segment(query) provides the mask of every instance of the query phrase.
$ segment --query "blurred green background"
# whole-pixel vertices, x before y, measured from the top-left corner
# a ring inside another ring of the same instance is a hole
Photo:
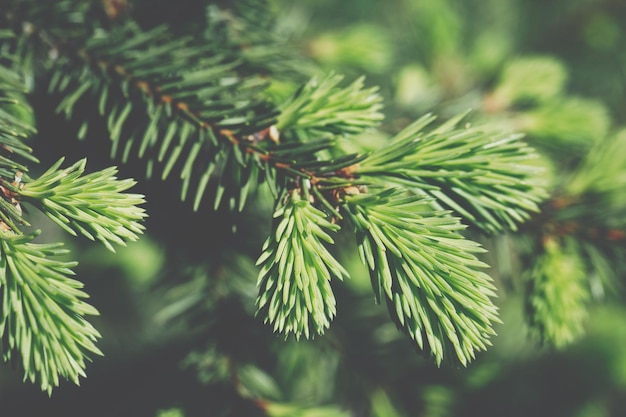
[[[178,202],[177,184],[142,180],[135,191],[147,194],[148,235],[114,254],[83,241],[67,241],[81,261],[76,271],[102,315],[93,321],[104,337],[99,345],[106,357],[94,359],[80,388],[65,383],[49,398],[6,367],[0,369],[0,416],[79,416],[192,417],[200,416],[405,417],[486,416],[617,417],[626,415],[626,312],[621,286],[625,271],[620,262],[606,264],[614,288],[595,291],[585,326],[586,336],[559,350],[538,346],[525,326],[522,279],[532,261],[532,223],[524,236],[477,237],[490,251],[486,259],[499,286],[502,321],[492,347],[467,368],[434,367],[391,323],[383,306],[374,305],[368,275],[357,259],[348,235],[340,244],[342,261],[349,266],[353,279],[336,287],[339,313],[327,334],[310,341],[283,340],[254,316],[257,272],[254,263],[270,225],[271,200],[261,195],[242,215],[206,210],[193,214],[188,204]],[[429,111],[447,117],[471,107],[474,121],[499,129],[524,132],[545,157],[548,180],[556,190],[574,190],[586,181],[575,171],[593,144],[619,132],[626,122],[626,2],[619,0],[316,0],[288,2],[270,2],[279,19],[269,29],[301,53],[302,72],[339,72],[349,80],[366,74],[366,84],[379,86],[385,101],[385,118],[381,131],[341,144],[347,149],[378,146],[390,134]],[[107,149],[75,141],[69,133],[58,135],[59,141],[36,148],[43,166],[65,154],[72,161],[86,153],[93,164],[107,165]],[[152,7],[176,14],[182,22],[204,11],[204,1],[144,2],[144,11]],[[281,98],[296,87],[298,77],[275,75],[272,93]],[[40,131],[66,124],[51,112],[39,121]],[[622,240],[605,250],[623,261],[626,249]],[[121,175],[142,178],[143,169],[125,165]],[[34,105],[44,109],[52,106],[44,100]],[[253,398],[266,399],[261,407]]]

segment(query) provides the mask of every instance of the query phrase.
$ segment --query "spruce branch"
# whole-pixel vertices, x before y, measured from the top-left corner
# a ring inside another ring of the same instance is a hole
[[[268,177],[275,177],[274,172],[261,173],[267,170],[278,170],[289,176],[298,176],[292,162],[273,155],[270,149],[279,142],[279,136],[283,127],[288,137],[294,132],[298,135],[317,135],[334,140],[335,136],[359,133],[378,124],[382,118],[380,99],[375,88],[365,88],[362,77],[344,88],[338,86],[343,77],[333,74],[323,78],[314,78],[282,106],[271,104],[266,93],[267,81],[246,73],[244,47],[239,51],[212,41],[200,42],[190,36],[174,36],[165,25],[145,31],[129,20],[123,25],[105,29],[92,22],[92,32],[76,36],[71,32],[66,40],[62,35],[63,31],[47,29],[45,22],[35,19],[43,27],[35,29],[54,56],[48,91],[64,95],[56,110],[70,117],[85,103],[90,103],[105,119],[112,142],[112,154],[120,157],[124,163],[134,156],[145,159],[148,177],[160,169],[163,180],[177,170],[182,181],[181,200],[191,195],[197,210],[207,188],[214,188],[214,208],[226,201],[231,209],[242,209],[248,194],[238,191],[255,189],[252,181],[239,188],[224,178],[232,176],[264,182]],[[87,137],[90,123],[85,120],[79,130],[79,138]],[[206,31],[221,31],[210,24]],[[317,150],[330,149],[331,141]],[[280,124],[275,126],[276,116],[280,116]]]
[[[33,122],[32,109],[26,98],[28,92],[23,75],[13,67],[18,59],[12,54],[6,53],[0,53],[0,142],[3,150],[14,156],[35,162],[36,158],[30,154],[31,149],[23,142],[36,132]],[[9,158],[3,158],[2,163],[11,163]]]
[[[25,95],[27,91],[22,78],[18,73],[0,64],[0,229],[5,231],[12,230],[19,233],[19,224],[28,224],[22,217],[22,210],[16,195],[10,188],[19,186],[24,173],[28,170],[26,162],[37,162],[37,159],[32,156],[30,147],[24,141],[36,132],[32,123],[32,110],[26,101]]]
[[[535,151],[520,140],[521,136],[516,134],[502,134],[487,132],[477,128],[457,126],[463,115],[454,118],[437,128],[425,131],[426,127],[434,121],[434,117],[427,114],[396,135],[389,146],[374,152],[354,169],[355,174],[377,183],[393,183],[433,196],[445,208],[451,209],[476,226],[487,232],[496,232],[508,228],[516,231],[518,224],[528,219],[531,213],[539,210],[538,204],[546,195],[540,180],[540,169],[537,164]]]
[[[539,103],[551,100],[561,94],[565,87],[568,76],[567,70],[561,61],[548,56],[528,56],[515,59],[508,63],[503,70],[495,88],[488,98],[492,104],[490,108],[509,107],[518,102],[530,101]]]
[[[543,343],[557,347],[563,347],[580,337],[584,331],[584,323],[587,316],[587,304],[590,298],[589,289],[586,280],[586,269],[577,251],[576,243],[567,238],[563,243],[549,237],[544,243],[545,251],[535,263],[528,277],[527,296],[527,317],[530,333]]]
[[[78,384],[80,376],[85,376],[85,363],[91,354],[101,354],[95,343],[101,335],[84,317],[99,313],[83,300],[88,296],[81,289],[83,284],[71,277],[76,263],[59,260],[56,257],[68,255],[62,244],[36,244],[31,242],[40,232],[23,235],[18,226],[29,223],[23,218],[22,203],[29,202],[66,230],[73,234],[80,233],[103,242],[112,251],[112,243],[124,244],[127,240],[135,240],[144,229],[140,222],[145,216],[143,209],[136,206],[144,202],[142,195],[123,193],[135,184],[133,180],[117,180],[115,167],[84,175],[85,159],[66,169],[60,169],[62,159],[37,179],[31,179],[28,173],[29,163],[37,163],[25,141],[35,134],[32,110],[26,100],[27,90],[23,76],[8,67],[0,65],[0,316],[0,335],[3,360],[19,364],[24,373],[24,379],[35,383],[50,394],[63,377]]]
[[[112,167],[96,172],[84,175],[86,160],[80,160],[68,168],[60,169],[63,159],[61,159],[36,179],[23,185],[15,190],[24,201],[33,204],[57,224],[72,235],[79,233],[91,239],[101,241],[109,250],[114,251],[113,243],[124,245],[128,241],[135,241],[145,228],[140,222],[146,215],[143,209],[137,206],[146,202],[140,194],[123,193],[136,183],[131,179],[120,180],[116,178],[117,169]]]
[[[24,144],[25,139],[37,132],[29,122],[33,119],[32,110],[25,100],[26,89],[22,78],[15,72],[0,66],[0,147],[7,155],[0,155],[0,190],[5,198],[0,198],[0,215],[3,227],[19,233],[16,223],[27,223],[22,217],[20,202],[26,201],[34,205],[64,229],[74,235],[78,231],[93,240],[101,240],[109,249],[113,250],[111,243],[124,244],[125,241],[135,240],[144,228],[139,222],[145,217],[144,209],[136,207],[144,202],[143,197],[137,194],[123,193],[136,183],[131,180],[118,180],[115,176],[117,169],[113,167],[97,172],[84,175],[86,161],[82,160],[67,169],[59,169],[63,159],[60,160],[37,179],[32,180],[27,176],[28,166],[14,162],[17,156],[30,162],[38,162],[30,153],[31,149]]]
[[[560,186],[560,192],[542,207],[542,214],[535,220],[535,224],[539,223],[544,235],[544,250],[537,254],[539,259],[533,270],[535,274],[540,277],[544,274],[553,274],[552,268],[556,269],[559,262],[571,262],[583,267],[588,282],[578,285],[584,285],[594,301],[603,299],[606,293],[618,293],[622,283],[619,274],[625,264],[623,249],[626,238],[626,214],[624,194],[623,190],[626,185],[626,165],[622,157],[626,149],[626,134],[621,130],[599,142],[595,143],[585,157]],[[580,312],[585,311],[586,305],[582,303],[576,308]],[[566,341],[558,344],[546,337],[551,344],[560,346],[565,345]],[[560,287],[550,281],[544,285],[553,285],[561,291]],[[574,335],[583,332],[579,329]],[[558,277],[552,279],[558,283]],[[559,321],[555,315],[554,322]]]
[[[9,232],[0,232],[0,274],[1,310],[0,333],[4,361],[19,360],[25,378],[38,385],[50,394],[53,388],[59,385],[60,377],[68,379],[78,384],[80,375],[84,377],[85,362],[91,354],[102,354],[94,343],[100,336],[97,330],[84,317],[99,313],[83,300],[88,297],[81,289],[83,284],[69,277],[74,274],[71,269],[76,263],[55,259],[68,253],[60,244],[37,244],[30,242],[35,235],[15,235]]]
[[[429,351],[439,365],[452,351],[460,363],[465,365],[474,358],[477,351],[485,350],[489,343],[489,337],[494,334],[492,323],[499,321],[496,308],[489,297],[495,297],[495,288],[488,275],[479,270],[487,266],[473,255],[484,251],[478,244],[464,239],[458,232],[464,228],[457,219],[449,216],[447,212],[440,212],[433,210],[430,199],[392,189],[388,189],[377,193],[346,195],[344,208],[355,229],[359,254],[363,263],[369,267],[372,284],[377,300],[384,299],[391,315],[399,326],[423,349]]]
[[[507,226],[514,228],[528,217],[528,211],[538,210],[537,203],[543,196],[543,191],[534,181],[533,175],[537,170],[532,161],[534,154],[516,135],[501,135],[468,128],[456,128],[462,115],[430,131],[422,132],[435,119],[431,116],[424,117],[397,135],[390,145],[368,155],[349,155],[331,160],[294,161],[291,165],[301,177],[302,190],[310,194],[306,204],[315,204],[341,223],[350,222],[354,227],[361,259],[369,267],[373,288],[378,300],[384,299],[391,315],[399,326],[414,339],[419,347],[430,352],[439,365],[446,357],[453,357],[464,365],[473,359],[478,351],[485,350],[494,331],[492,325],[498,321],[497,310],[490,298],[495,296],[495,288],[486,274],[479,270],[487,266],[474,256],[483,251],[478,244],[464,239],[460,233],[465,227],[440,206],[448,204],[487,230],[495,231]],[[268,240],[264,248],[266,253],[281,252],[278,240]],[[298,247],[304,240],[295,235],[284,248]],[[290,268],[277,262],[279,274],[293,274]],[[267,287],[261,286],[259,297],[263,297]],[[371,192],[382,187],[384,191]]]
[[[124,162],[134,153],[140,158],[146,158],[149,172],[160,165],[163,180],[178,166],[183,184],[180,198],[185,199],[191,189],[196,210],[211,179],[216,191],[214,205],[217,209],[225,194],[230,208],[243,208],[249,190],[253,188],[253,182],[245,183],[243,187],[229,187],[225,177],[233,176],[262,182],[275,173],[260,171],[278,170],[292,177],[302,175],[295,166],[298,162],[294,155],[310,155],[333,146],[335,136],[359,133],[378,124],[382,118],[380,100],[375,88],[364,89],[363,79],[358,79],[346,87],[339,87],[342,76],[332,74],[322,79],[314,78],[282,106],[280,111],[265,101],[263,93],[267,83],[256,78],[240,76],[237,72],[242,62],[220,54],[205,45],[196,45],[190,38],[172,39],[166,28],[160,26],[145,33],[130,24],[122,30],[91,39],[75,54],[88,65],[80,71],[68,69],[74,60],[65,61],[52,76],[49,89],[65,94],[57,109],[70,116],[84,97],[97,104],[99,113],[106,118],[113,145],[113,153],[121,154]],[[293,139],[284,144],[280,143],[281,130],[307,136],[321,135],[311,144]],[[79,134],[84,137],[88,128],[85,123]],[[273,124],[276,115],[278,125]]]
[[[290,30],[281,25],[271,5],[264,1],[252,0],[245,0],[219,6],[215,5],[209,5],[206,10],[206,24],[205,37],[208,42],[214,42],[219,49],[233,48],[233,53],[241,57],[245,62],[244,66],[248,73],[256,73],[266,77],[270,77],[280,82],[293,80],[299,83],[303,76],[307,79],[319,70],[290,40]]]
[[[268,78],[253,75],[248,64],[254,61],[268,68],[267,57],[250,55],[245,32],[231,39],[219,24],[206,26],[205,40],[174,33],[164,24],[145,31],[128,16],[125,23],[108,23],[88,22],[86,10],[80,10],[81,32],[67,31],[37,18],[37,39],[54,54],[42,65],[50,92],[62,96],[56,110],[70,117],[84,116],[78,136],[85,138],[94,124],[92,117],[84,117],[89,106],[103,118],[112,143],[112,153],[127,162],[135,158],[145,160],[148,176],[158,171],[163,179],[177,174],[182,182],[181,199],[191,197],[197,210],[207,189],[213,188],[214,209],[226,204],[230,210],[242,210],[251,191],[259,184],[266,183],[276,195],[274,226],[259,259],[257,310],[277,332],[307,337],[324,332],[337,312],[330,280],[349,276],[326,245],[333,244],[333,234],[349,223],[354,229],[361,258],[368,268],[377,301],[384,300],[394,321],[422,348],[430,352],[438,364],[450,357],[465,365],[487,346],[498,316],[493,301],[495,289],[477,256],[482,250],[478,244],[462,238],[463,226],[451,211],[488,233],[514,229],[535,211],[544,196],[532,150],[514,134],[500,134],[460,125],[463,114],[433,129],[434,116],[425,116],[403,130],[386,146],[370,154],[336,155],[336,140],[377,127],[383,117],[377,88],[367,88],[362,77],[342,87],[342,77],[335,74],[313,78],[281,105],[269,101]],[[114,168],[84,176],[85,160],[62,170],[62,159],[39,178],[18,180],[13,167],[5,172],[2,188],[10,210],[13,198],[33,204],[68,232],[103,242],[107,247],[137,238],[144,212],[136,207],[144,198],[134,194],[121,196],[134,182],[116,180]]]
[[[617,294],[621,291],[622,281],[619,275],[625,264],[623,250],[626,239],[626,213],[623,194],[626,177],[626,166],[621,156],[626,149],[626,136],[622,130],[594,144],[575,169],[558,188],[560,192],[543,206],[541,215],[534,219],[534,226],[542,230],[542,243],[534,254],[536,258],[527,275],[526,302],[526,317],[531,335],[544,344],[561,348],[571,343],[583,335],[589,304],[602,300],[609,294]]]
[[[259,311],[266,316],[265,320],[273,326],[274,330],[286,334],[293,333],[298,339],[302,334],[308,339],[312,328],[318,334],[322,334],[336,313],[335,300],[330,283],[331,278],[343,279],[348,273],[321,242],[334,243],[330,233],[338,231],[340,227],[328,221],[326,215],[310,203],[306,197],[301,195],[297,188],[288,193],[285,203],[278,206],[274,214],[276,225],[263,247],[263,252],[256,263],[261,266],[258,279],[259,295],[257,301]]]
[[[120,156],[124,163],[133,156],[145,159],[149,177],[158,167],[164,180],[177,169],[182,182],[181,198],[185,200],[191,191],[196,210],[211,179],[218,179],[217,188],[220,195],[222,169],[229,163],[223,157],[236,158],[242,169],[247,169],[246,153],[251,153],[258,142],[266,139],[276,111],[263,94],[268,83],[256,76],[240,76],[237,72],[243,62],[212,49],[212,45],[198,42],[191,37],[174,37],[163,25],[145,32],[130,22],[126,26],[110,31],[99,30],[80,47],[69,50],[56,67],[50,83],[50,90],[61,92],[64,96],[57,109],[70,117],[77,106],[86,101],[105,118],[112,142],[112,154]],[[82,138],[87,134],[89,124],[85,123],[78,133]],[[241,199],[231,198],[230,206],[240,206]],[[83,62],[82,69],[75,66]]]
[[[569,195],[574,196],[597,193],[607,196],[613,194],[616,196],[621,195],[626,185],[626,163],[622,157],[626,151],[626,130],[621,130],[605,140],[596,143],[586,155],[584,159],[570,180],[566,185],[566,191]]]
[[[369,128],[377,127],[384,116],[379,111],[382,107],[381,98],[377,93],[377,87],[364,88],[364,77],[360,77],[345,88],[341,88],[337,85],[342,81],[343,76],[336,74],[330,74],[322,78],[314,77],[297,91],[288,101],[282,104],[280,113],[277,119],[276,126],[279,131],[294,130],[298,136],[303,138],[358,134]]]

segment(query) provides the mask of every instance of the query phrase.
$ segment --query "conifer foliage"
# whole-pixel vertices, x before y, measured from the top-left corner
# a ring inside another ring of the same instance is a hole
[[[2,296],[0,331],[4,360],[20,363],[25,378],[40,385],[42,389],[49,392],[59,384],[60,376],[78,383],[79,376],[84,376],[85,362],[91,354],[101,354],[95,343],[100,335],[85,317],[98,314],[97,310],[85,302],[87,294],[81,290],[83,284],[72,277],[75,264],[58,258],[68,253],[61,244],[32,242],[40,231],[24,232],[30,225],[21,204],[29,205],[39,210],[72,235],[82,234],[90,239],[99,241],[114,251],[112,244],[120,244],[137,239],[143,228],[140,222],[146,213],[139,207],[144,201],[141,195],[124,193],[135,184],[130,180],[117,180],[115,167],[85,175],[85,159],[63,169],[61,160],[35,179],[28,175],[29,167],[37,162],[26,143],[37,131],[32,124],[32,110],[27,103],[28,90],[20,60],[7,45],[15,40],[11,33],[4,33],[5,50],[1,69],[0,90],[2,105],[0,112],[0,137],[3,153],[1,163],[2,218],[0,225],[2,239],[0,285]]]
[[[92,140],[94,126],[106,127],[113,158],[122,163],[140,161],[148,176],[180,177],[180,198],[189,201],[189,210],[205,211],[209,217],[216,210],[243,211],[250,199],[272,195],[274,208],[272,227],[257,262],[258,280],[257,315],[282,335],[311,338],[330,328],[337,309],[333,286],[336,281],[350,279],[348,270],[336,258],[334,244],[340,233],[352,234],[360,259],[369,271],[375,300],[386,305],[393,322],[438,364],[448,361],[465,365],[489,346],[499,314],[493,300],[498,292],[479,257],[484,250],[465,233],[465,229],[490,234],[516,229],[538,211],[547,194],[542,185],[537,153],[521,136],[471,124],[471,116],[464,113],[439,123],[435,116],[425,115],[397,132],[378,150],[343,152],[345,141],[358,141],[363,133],[378,128],[383,120],[381,95],[362,78],[350,80],[338,75],[291,71],[300,57],[293,56],[256,23],[268,21],[269,12],[255,2],[244,2],[227,13],[208,3],[206,15],[189,25],[187,32],[163,23],[152,25],[135,18],[127,2],[10,0],[2,13],[0,39],[0,332],[4,359],[19,364],[26,378],[50,393],[63,377],[76,382],[84,375],[85,361],[97,353],[98,332],[86,319],[98,312],[86,303],[87,295],[71,272],[75,263],[57,259],[66,253],[59,244],[35,243],[25,206],[39,210],[68,233],[99,241],[110,249],[136,239],[143,231],[143,196],[127,192],[135,182],[116,178],[115,167],[88,174],[84,159],[65,167],[62,159],[40,175],[31,177],[29,168],[37,165],[35,138],[47,138],[48,132],[37,132],[28,99],[38,92],[60,97],[56,110],[79,124],[77,139]],[[563,262],[571,248],[552,246],[532,277],[533,323],[542,337],[568,341],[572,333],[559,327],[585,313],[568,309],[572,316],[554,315],[552,303],[584,303],[586,297],[577,280],[569,282],[567,294],[552,290],[545,274]],[[276,84],[297,79],[300,88],[282,95]],[[278,71],[275,58],[279,50],[285,63]],[[245,19],[254,10],[254,25]],[[236,31],[242,25],[251,31]]]

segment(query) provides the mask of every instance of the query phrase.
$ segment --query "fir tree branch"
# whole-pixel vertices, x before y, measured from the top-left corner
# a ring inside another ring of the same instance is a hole
[[[181,198],[186,199],[189,190],[193,192],[196,209],[211,178],[220,178],[225,165],[224,156],[236,157],[242,168],[247,168],[245,154],[252,152],[255,143],[268,135],[256,133],[265,131],[272,123],[276,109],[261,94],[268,83],[256,77],[239,77],[235,71],[242,63],[211,49],[211,45],[202,44],[189,37],[173,38],[164,26],[143,32],[134,25],[130,24],[123,28],[87,39],[82,47],[67,50],[51,79],[50,90],[62,92],[65,96],[57,110],[70,116],[78,105],[86,100],[105,118],[113,144],[112,153],[120,156],[124,162],[134,155],[147,160],[147,171],[150,176],[155,168],[160,168],[162,178],[167,178],[176,166],[183,183]],[[78,134],[83,138],[87,133],[89,124],[85,123]],[[76,63],[87,64],[82,70],[76,70]],[[218,194],[224,190],[217,180]],[[230,204],[238,207],[240,199]],[[252,145],[247,152],[247,142]]]
[[[176,171],[182,180],[181,197],[192,196],[196,210],[208,187],[213,187],[214,208],[226,203],[231,210],[242,210],[250,191],[263,181],[276,192],[275,226],[260,255],[258,310],[277,331],[307,337],[325,331],[336,312],[330,280],[348,275],[322,242],[333,244],[331,234],[341,228],[336,222],[350,222],[355,229],[361,258],[370,270],[373,288],[379,301],[384,298],[391,315],[420,347],[431,352],[437,363],[450,356],[465,364],[488,345],[498,313],[492,302],[494,288],[475,255],[482,249],[460,235],[463,225],[442,208],[451,209],[485,231],[496,232],[523,223],[545,195],[535,180],[538,171],[532,161],[534,154],[516,135],[496,134],[473,128],[458,128],[462,115],[439,127],[429,128],[434,119],[427,115],[399,133],[389,145],[369,155],[334,155],[335,138],[363,132],[381,123],[380,100],[375,88],[365,88],[362,78],[340,88],[341,77],[333,74],[311,80],[280,106],[268,101],[267,80],[249,74],[243,39],[227,39],[227,45],[174,34],[164,25],[146,31],[129,19],[125,25],[89,23],[86,10],[81,10],[79,19],[86,27],[74,34],[38,18],[36,31],[54,56],[46,61],[49,91],[63,96],[56,109],[70,117],[82,111],[85,102],[100,113],[111,136],[113,153],[125,162],[133,158],[145,159],[149,175],[159,169],[163,180]],[[133,207],[143,201],[139,195],[118,196],[133,183],[114,180],[114,169],[83,176],[84,161],[62,170],[59,162],[38,179],[18,182],[11,171],[3,185],[9,194],[35,205],[67,231],[101,241],[108,246],[137,238],[144,212]],[[85,138],[94,121],[86,117],[78,135]],[[208,24],[206,38],[214,29]]]
[[[304,78],[309,78],[319,71],[315,64],[308,60],[298,48],[290,42],[289,35],[277,18],[275,11],[267,2],[255,0],[246,0],[219,5],[209,5],[206,10],[206,22],[205,39],[222,49],[229,46],[234,50],[233,54],[241,57],[245,63],[242,67],[249,73],[255,73],[265,77],[269,77],[281,82],[293,80],[298,83]]]
[[[333,240],[328,232],[338,232],[339,226],[328,221],[324,213],[310,204],[310,202],[296,189],[289,193],[284,204],[280,205],[275,212],[276,226],[264,245],[262,254],[256,263],[262,267],[258,277],[259,294],[257,304],[259,309],[276,331],[286,334],[293,333],[298,339],[302,334],[307,338],[311,337],[310,328],[320,335],[329,325],[336,312],[334,296],[329,282],[333,277],[341,279],[349,275],[321,242],[332,244]]]
[[[33,111],[26,99],[27,88],[23,75],[10,67],[9,63],[16,64],[19,60],[14,54],[0,54],[0,190],[1,194],[0,203],[0,230],[5,231],[11,230],[20,234],[17,224],[28,224],[22,217],[22,210],[15,191],[22,186],[21,182],[29,167],[22,162],[39,162],[31,153],[32,149],[24,142],[37,132],[33,124]],[[3,45],[6,49],[11,50],[11,45]],[[6,38],[13,39],[14,35]]]
[[[120,155],[124,163],[134,154],[147,160],[148,174],[160,166],[163,180],[178,168],[182,182],[181,198],[185,199],[191,190],[196,210],[208,185],[214,183],[215,193],[214,207],[218,207],[225,194],[230,208],[242,208],[247,195],[238,191],[251,189],[251,183],[231,190],[223,179],[231,175],[263,181],[275,173],[259,174],[264,170],[279,170],[289,177],[302,176],[292,161],[284,162],[277,126],[272,125],[279,109],[267,102],[263,92],[268,83],[255,77],[237,74],[243,62],[213,49],[212,45],[200,44],[187,37],[173,38],[164,26],[143,32],[131,23],[122,29],[97,32],[80,47],[71,48],[61,41],[51,42],[55,49],[65,53],[52,74],[49,89],[65,95],[56,110],[70,117],[78,106],[86,100],[97,104],[98,110],[106,120],[113,144],[112,153]],[[300,134],[328,136],[332,139],[315,151],[330,149],[334,136],[358,133],[380,123],[380,99],[374,88],[364,89],[362,78],[343,88],[337,86],[343,77],[332,75],[320,80],[313,79],[282,107],[280,128]],[[309,144],[303,144],[298,154],[312,154]],[[81,138],[87,135],[89,125],[85,122],[78,133]],[[301,139],[288,144],[286,149],[294,151]],[[76,69],[76,64],[83,62],[86,66]]]
[[[23,200],[34,205],[61,227],[72,235],[80,233],[92,240],[100,240],[109,250],[114,251],[112,243],[124,245],[126,241],[135,241],[145,228],[139,223],[146,215],[143,209],[137,206],[145,202],[142,195],[123,193],[136,183],[132,180],[120,180],[115,177],[117,169],[113,167],[100,171],[84,175],[86,160],[84,159],[65,169],[58,169],[64,160],[61,159],[38,178],[14,190]]]
[[[531,174],[537,169],[531,164],[525,165],[533,156],[529,148],[517,142],[518,136],[498,136],[468,129],[456,129],[457,118],[425,134],[420,133],[433,119],[426,116],[399,134],[391,145],[369,155],[350,155],[335,161],[313,161],[294,165],[304,173],[303,190],[311,190],[311,201],[321,206],[331,216],[349,221],[355,227],[361,260],[370,268],[373,289],[378,299],[384,298],[393,318],[422,348],[430,352],[438,364],[453,351],[459,363],[465,364],[474,358],[477,351],[485,350],[493,331],[492,323],[498,321],[497,310],[489,298],[495,296],[495,289],[488,276],[478,270],[486,265],[475,258],[474,253],[483,251],[476,243],[463,240],[458,232],[464,228],[456,219],[437,209],[441,202],[424,196],[430,194],[451,205],[459,204],[449,198],[451,183],[458,188],[456,200],[469,206],[481,204],[475,212],[483,215],[484,229],[502,228],[502,219],[509,219],[508,227],[515,228],[513,219],[520,222],[528,215],[525,210],[534,210],[544,191],[531,181]],[[366,188],[395,183],[419,194],[413,195],[392,189],[372,194]],[[277,250],[277,242],[267,242],[265,250]],[[517,218],[507,204],[516,204],[520,214]],[[473,202],[470,191],[477,195],[478,204]],[[286,245],[287,248],[299,244],[301,239]],[[529,182],[519,184],[520,177]],[[529,198],[521,190],[532,193]],[[483,207],[493,210],[493,215]]]
[[[566,185],[566,192],[571,196],[579,196],[598,193],[606,196],[611,195],[615,197],[621,195],[626,185],[626,162],[622,157],[626,152],[626,130],[621,130],[607,139],[597,143],[591,149],[586,155],[585,158]]]
[[[535,263],[528,277],[527,296],[527,318],[531,334],[543,343],[557,347],[566,346],[581,336],[584,331],[583,325],[588,314],[586,305],[590,298],[589,289],[586,283],[586,269],[576,249],[575,242],[567,240],[564,245],[553,239],[547,239],[544,243],[545,251]]]
[[[24,174],[28,169],[24,162],[38,162],[32,155],[30,146],[26,145],[25,140],[35,133],[36,129],[32,125],[32,110],[25,99],[26,88],[23,80],[18,73],[0,64],[0,229],[5,231],[12,230],[19,233],[19,224],[28,224],[22,217],[22,211],[16,193],[10,189],[18,186]]]
[[[18,224],[28,224],[22,216],[21,202],[30,202],[63,228],[73,234],[77,231],[93,239],[99,240],[112,250],[112,244],[136,239],[144,227],[138,223],[145,217],[144,210],[136,206],[145,202],[140,195],[122,193],[135,184],[133,180],[117,180],[115,167],[84,176],[85,159],[66,169],[59,169],[62,159],[34,181],[27,174],[28,166],[17,161],[37,162],[24,141],[34,134],[32,110],[26,101],[27,89],[23,78],[16,72],[0,64],[0,330],[1,348],[4,360],[20,363],[25,378],[35,383],[50,394],[62,377],[78,384],[80,376],[85,376],[85,362],[90,354],[101,354],[94,343],[101,335],[84,317],[98,314],[96,310],[82,300],[88,296],[81,290],[83,284],[69,277],[74,274],[71,269],[76,263],[55,259],[68,253],[60,244],[35,244],[30,241],[39,233],[23,235],[18,228]]]
[[[77,263],[61,261],[54,258],[69,253],[58,244],[35,244],[31,242],[34,235],[18,236],[0,231],[0,291],[2,296],[0,329],[3,357],[5,361],[21,359],[20,363],[26,379],[39,384],[42,389],[50,394],[53,388],[59,385],[60,377],[79,383],[79,376],[84,376],[85,362],[91,354],[102,354],[94,343],[100,336],[93,326],[85,320],[85,316],[99,314],[94,308],[82,300],[88,296],[81,290],[83,284],[69,277],[74,273],[70,270]]]
[[[428,199],[389,189],[375,194],[346,195],[344,208],[355,230],[361,260],[369,267],[373,288],[378,300],[384,298],[390,313],[396,322],[420,347],[430,352],[438,365],[453,352],[460,363],[465,365],[474,358],[477,351],[484,350],[490,345],[489,337],[494,334],[492,323],[499,321],[496,308],[489,297],[495,297],[495,288],[488,276],[479,270],[487,265],[475,258],[474,253],[484,252],[477,243],[465,240],[458,232],[464,228],[457,220],[443,212],[434,211]]]
[[[501,231],[505,227],[516,230],[518,224],[528,219],[529,213],[539,211],[538,204],[546,195],[538,178],[540,172],[534,151],[519,140],[519,135],[489,133],[476,128],[460,128],[456,126],[462,116],[452,119],[442,126],[425,132],[425,128],[435,119],[431,116],[424,116],[397,134],[390,145],[373,153],[352,171],[356,174],[375,182],[394,183],[435,197],[442,206],[453,210],[478,227],[489,232]]]
[[[364,77],[359,78],[345,88],[337,87],[343,77],[336,74],[331,74],[323,78],[314,77],[307,84],[303,86],[286,102],[281,107],[281,112],[277,119],[276,126],[279,131],[293,130],[302,138],[358,134],[369,128],[376,127],[384,117],[379,111],[382,107],[381,98],[377,93],[377,87],[364,89]]]

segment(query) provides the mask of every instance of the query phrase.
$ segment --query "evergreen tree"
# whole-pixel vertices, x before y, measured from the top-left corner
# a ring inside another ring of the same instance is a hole
[[[495,298],[512,291],[522,298],[531,341],[562,348],[583,336],[591,302],[616,289],[624,266],[624,133],[612,131],[606,109],[599,103],[566,94],[567,69],[559,59],[532,55],[506,61],[507,37],[499,56],[486,56],[480,35],[468,49],[460,12],[452,1],[411,3],[409,8],[426,43],[420,45],[425,68],[406,64],[400,74],[395,119],[385,123],[381,90],[390,88],[383,75],[393,59],[392,41],[374,28],[353,27],[313,39],[308,48],[317,65],[289,37],[271,5],[259,0],[220,2],[9,0],[0,18],[0,235],[1,353],[28,381],[54,397],[63,380],[90,381],[86,362],[103,360],[98,322],[106,327],[107,317],[87,302],[79,267],[67,257],[72,251],[105,268],[107,257],[97,250],[64,250],[52,225],[80,239],[91,239],[112,252],[143,234],[162,251],[130,245],[125,268],[140,268],[134,285],[142,288],[141,321],[153,330],[136,339],[140,350],[151,351],[150,343],[178,351],[172,367],[181,362],[197,381],[193,392],[171,402],[157,400],[134,414],[168,416],[206,415],[313,416],[399,416],[420,410],[428,416],[453,409],[451,392],[431,383],[489,350],[501,318]],[[415,404],[398,390],[399,381],[409,381],[422,370],[420,399]],[[118,168],[103,167],[103,154],[136,180],[118,179]],[[480,94],[468,94],[481,75],[487,79]],[[408,95],[412,89],[432,94]]]

